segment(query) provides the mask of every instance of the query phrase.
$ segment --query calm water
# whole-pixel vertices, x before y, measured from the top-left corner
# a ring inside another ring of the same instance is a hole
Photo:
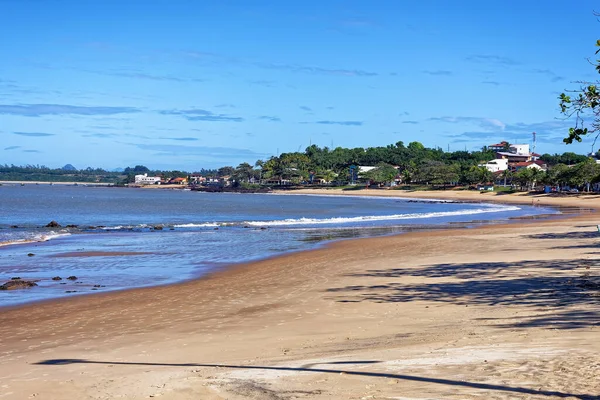
[[[102,291],[169,283],[193,278],[234,263],[259,259],[287,252],[308,249],[333,239],[384,235],[418,229],[444,228],[455,224],[505,220],[509,218],[554,213],[558,211],[541,207],[507,206],[473,203],[439,202],[367,197],[209,193],[174,190],[158,190],[51,185],[3,185],[0,191],[0,284],[14,276],[36,280],[39,286],[28,290],[0,291],[0,306],[16,304],[37,300]],[[70,255],[77,252],[131,253],[126,255],[82,257]],[[64,228],[44,228],[52,220],[59,222]],[[75,282],[63,279],[71,275],[79,277]],[[63,281],[52,281],[53,276],[61,276]]]

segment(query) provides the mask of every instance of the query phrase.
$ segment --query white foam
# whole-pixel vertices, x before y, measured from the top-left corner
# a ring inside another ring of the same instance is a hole
[[[0,243],[0,247],[14,245],[31,243],[40,242],[44,242],[61,237],[66,236],[70,236],[71,234],[67,232],[48,232],[50,233],[39,234],[32,236],[26,237],[22,237],[17,239],[9,240]]]
[[[39,242],[43,242],[58,238],[60,237],[69,236],[71,235],[71,233],[65,232],[50,232],[46,234],[41,234],[34,237],[34,240]]]
[[[186,224],[180,224],[172,225],[176,228],[192,228],[211,227],[216,227],[221,226],[217,223],[201,223],[197,224],[193,223],[190,223]]]
[[[399,214],[375,216],[339,217],[323,219],[309,218],[290,219],[270,221],[252,221],[246,222],[247,225],[254,226],[280,226],[305,225],[343,224],[361,222],[399,220],[416,219],[422,219],[479,214],[512,211],[521,209],[515,206],[507,206],[505,207],[490,207],[467,210],[440,212],[425,213]]]

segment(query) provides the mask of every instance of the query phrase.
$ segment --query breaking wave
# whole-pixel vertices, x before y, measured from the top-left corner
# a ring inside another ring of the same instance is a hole
[[[245,223],[250,226],[282,226],[305,225],[343,224],[352,223],[357,223],[375,221],[384,221],[433,218],[458,216],[500,212],[515,211],[521,208],[514,206],[507,206],[505,207],[496,207],[482,208],[467,210],[442,212],[422,213],[384,215],[361,216],[353,217],[338,217],[321,219],[311,218],[287,219],[283,220],[263,221],[251,221]]]

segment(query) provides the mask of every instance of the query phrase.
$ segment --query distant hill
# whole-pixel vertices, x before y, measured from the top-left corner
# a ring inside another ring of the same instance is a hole
[[[62,170],[69,171],[77,171],[77,167],[76,169],[72,164],[66,164],[63,168],[62,166]]]
[[[110,171],[112,172],[123,172],[124,170],[124,168],[115,168]]]

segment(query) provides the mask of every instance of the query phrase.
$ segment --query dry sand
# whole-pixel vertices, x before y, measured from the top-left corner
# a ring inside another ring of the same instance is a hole
[[[413,233],[399,236],[338,242],[322,249],[289,255],[245,265],[195,281],[175,285],[77,297],[0,311],[0,399],[235,399],[600,399],[600,296],[592,284],[599,274],[597,214],[590,213],[575,217],[468,229]],[[531,203],[531,197],[419,192],[414,197],[481,198]],[[539,203],[594,208],[600,204],[597,198],[535,198]]]

